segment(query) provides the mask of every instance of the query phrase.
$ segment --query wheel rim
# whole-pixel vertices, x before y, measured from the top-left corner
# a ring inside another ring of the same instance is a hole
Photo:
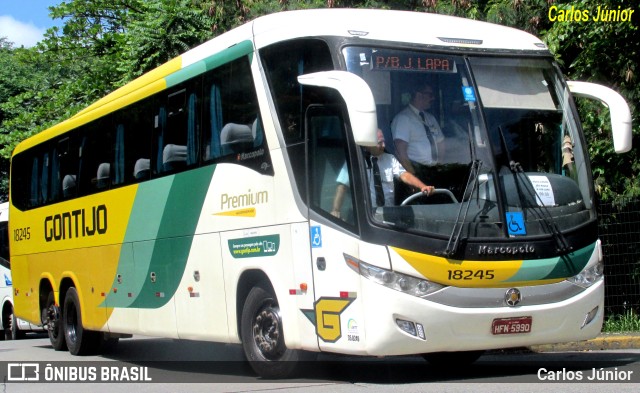
[[[272,360],[276,360],[280,358],[284,352],[284,348],[281,331],[281,321],[278,306],[271,301],[267,301],[259,310],[254,317],[252,328],[254,341],[257,348],[262,355],[267,359]]]
[[[52,302],[47,308],[43,309],[42,321],[46,328],[50,336],[55,339],[58,335],[59,312],[56,306]]]

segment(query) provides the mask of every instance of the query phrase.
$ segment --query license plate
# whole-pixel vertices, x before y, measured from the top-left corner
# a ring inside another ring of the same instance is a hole
[[[519,317],[498,319],[494,319],[492,325],[492,335],[513,334],[518,334],[527,333],[531,332],[532,322],[532,317],[528,316],[522,316],[524,317]]]

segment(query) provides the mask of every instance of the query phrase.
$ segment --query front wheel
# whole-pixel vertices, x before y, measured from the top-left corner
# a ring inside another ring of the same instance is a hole
[[[279,306],[276,298],[272,291],[262,286],[255,286],[249,293],[243,307],[241,319],[241,336],[245,355],[254,371],[263,378],[284,378],[290,376],[296,368],[298,359],[298,351],[288,349],[285,345]]]
[[[62,324],[64,327],[64,336],[69,352],[73,355],[84,355],[96,352],[99,348],[101,337],[100,332],[92,331],[84,329],[82,322],[82,317],[78,295],[75,287],[70,287],[66,294],[64,303]]]

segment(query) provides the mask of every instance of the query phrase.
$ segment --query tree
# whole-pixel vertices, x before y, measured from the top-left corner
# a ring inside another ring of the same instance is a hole
[[[143,12],[140,16],[131,21],[126,30],[123,48],[119,62],[119,69],[122,73],[123,78],[121,82],[124,83],[153,69],[210,38],[214,24],[212,18],[201,8],[195,6],[192,0],[161,0],[146,2],[142,8]]]
[[[19,142],[57,121],[61,115],[70,115],[75,110],[68,101],[69,92],[65,90],[61,91],[60,81],[69,70],[55,63],[51,63],[34,48],[14,48],[5,45],[0,51],[0,168],[2,179],[0,186],[0,200],[6,200],[8,188],[8,175],[9,159],[14,148]],[[58,95],[58,99],[51,98]]]
[[[637,146],[640,141],[640,129],[637,103],[640,102],[640,87],[637,80],[637,59],[640,55],[640,34],[637,17],[634,21],[605,23],[588,22],[584,23],[558,22],[554,23],[545,35],[545,40],[561,65],[568,79],[590,81],[611,87],[625,97],[630,106],[634,128],[633,146]],[[610,127],[608,123],[608,110],[601,105],[585,100],[579,100],[579,106],[594,173],[597,191],[603,199],[614,199],[618,197],[640,197],[640,156],[637,148],[623,155],[617,155],[613,150]],[[579,0],[564,4],[558,4],[559,9],[573,9],[589,10],[593,13],[599,8],[617,9],[621,1],[611,0]]]

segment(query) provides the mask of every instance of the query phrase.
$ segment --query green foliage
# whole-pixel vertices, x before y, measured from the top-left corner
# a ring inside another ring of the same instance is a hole
[[[73,69],[63,67],[60,63],[52,62],[35,49],[17,49],[0,51],[0,157],[0,172],[2,179],[0,186],[0,200],[6,200],[8,187],[8,164],[11,153],[18,143],[28,137],[59,121],[63,117],[69,117],[82,106],[74,103],[72,98],[86,95],[86,86],[65,84],[60,82],[69,78]]]
[[[210,38],[213,24],[211,19],[202,9],[194,8],[192,0],[161,0],[145,2],[141,17],[134,20],[128,25],[125,43],[119,65],[119,69],[123,76],[123,84],[153,69]]]
[[[628,332],[636,332],[640,331],[640,316],[633,312],[633,310],[629,310],[624,314],[617,315],[613,315],[607,318],[604,322],[602,331],[607,333]]]
[[[546,0],[490,0],[486,8],[486,20],[490,22],[509,26],[527,31],[533,34],[538,35],[549,26],[549,22],[546,16],[550,1]]]
[[[640,132],[638,110],[637,106],[640,101],[640,89],[637,78],[637,60],[640,55],[640,32],[637,19],[633,22],[598,23],[594,22],[555,22],[547,32],[545,38],[546,43],[556,56],[568,79],[589,81],[609,86],[623,95],[629,104],[632,114],[634,147],[640,142]],[[622,155],[616,154],[613,149],[608,110],[601,105],[581,99],[579,103],[579,109],[592,164],[597,191],[602,199],[607,200],[640,196],[640,157],[637,148]],[[577,0],[556,5],[558,9],[567,10],[571,8],[590,11],[592,17],[599,6],[617,10],[618,6],[635,8],[633,2],[614,0]]]

